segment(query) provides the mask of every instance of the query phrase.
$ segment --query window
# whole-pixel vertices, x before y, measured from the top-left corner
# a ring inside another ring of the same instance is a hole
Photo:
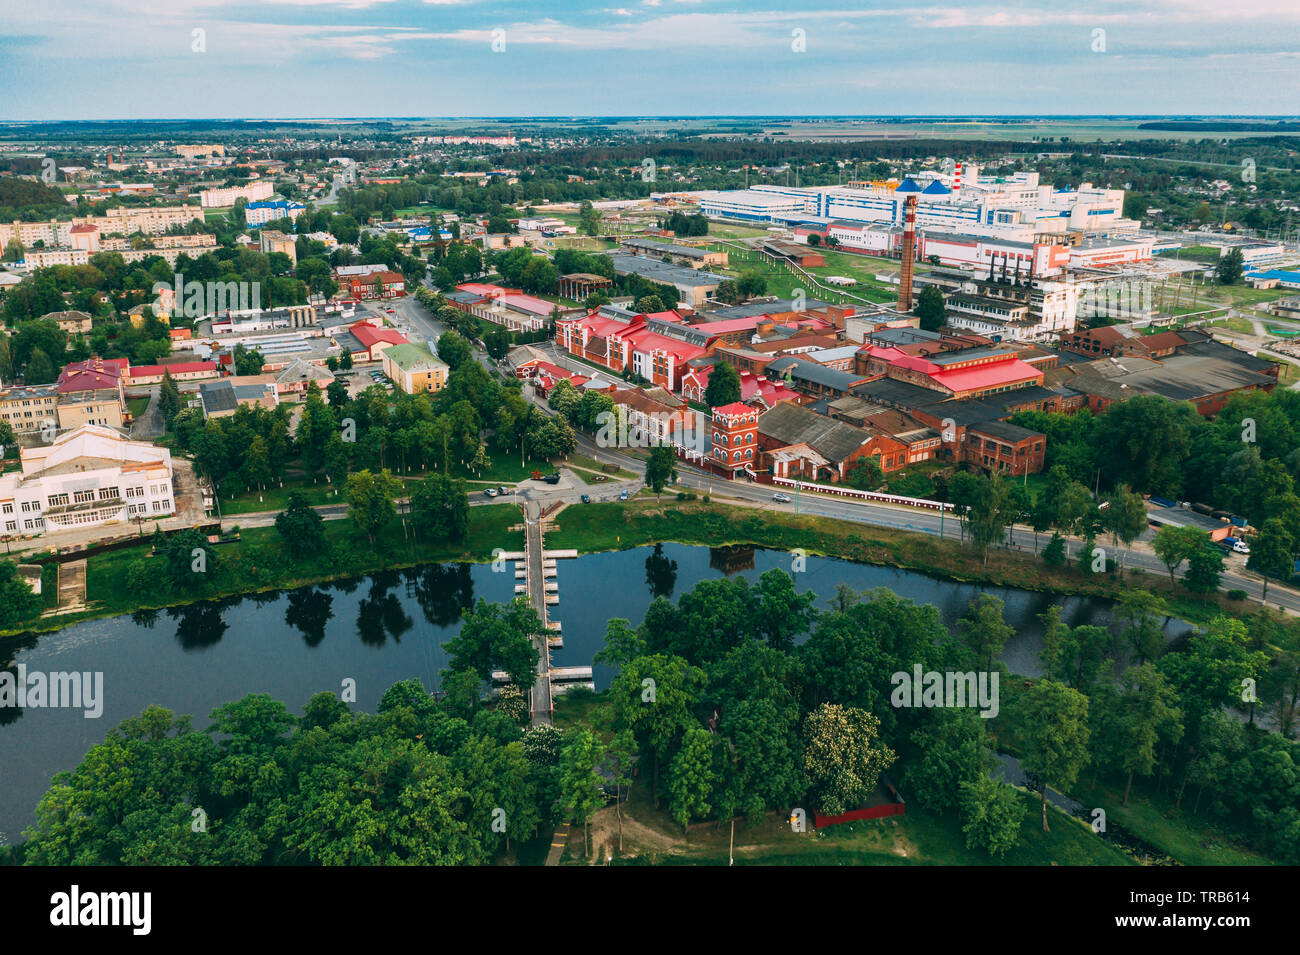
[[[1,511],[6,514],[10,514],[13,513],[13,503],[5,503],[0,510]]]
[[[5,525],[6,531],[13,532],[17,530],[17,523],[14,521],[8,521]]]
[[[115,487],[99,488],[98,496],[100,500],[110,500],[120,496],[119,488]]]
[[[73,493],[73,500],[78,503],[82,503],[92,501],[94,498],[94,490],[81,490]]]
[[[67,493],[50,495],[48,502],[48,506],[52,507],[59,506],[63,506],[69,504],[69,497]]]

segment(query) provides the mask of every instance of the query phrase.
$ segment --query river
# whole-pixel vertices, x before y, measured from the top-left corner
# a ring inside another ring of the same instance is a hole
[[[317,586],[79,623],[61,631],[0,641],[0,666],[25,665],[27,673],[79,671],[103,674],[102,716],[88,720],[80,709],[0,709],[0,831],[13,843],[34,820],[34,807],[57,771],[74,769],[89,748],[103,740],[110,729],[152,703],[195,717],[195,728],[204,729],[211,709],[250,693],[268,693],[297,713],[314,692],[340,692],[345,680],[355,680],[357,707],[373,712],[384,690],[399,679],[418,678],[432,690],[447,659],[441,645],[458,631],[460,610],[478,598],[503,602],[514,596],[513,564],[496,573],[489,564],[448,564],[382,573]],[[555,666],[588,665],[602,644],[607,619],[621,616],[637,624],[657,592],[674,599],[702,579],[737,573],[753,582],[769,568],[793,569],[786,552],[664,544],[559,561],[559,602],[550,613],[563,624],[564,648],[552,654]],[[1110,602],[937,580],[920,573],[808,556],[804,571],[794,574],[797,589],[815,591],[823,608],[841,581],[856,590],[883,587],[919,603],[934,603],[948,626],[954,626],[976,594],[987,590],[1006,601],[1005,619],[1017,629],[1001,658],[1013,672],[1037,676],[1042,629],[1036,615],[1060,601],[1070,626],[1109,623]],[[595,685],[605,687],[611,675],[607,668],[595,667]],[[1187,627],[1174,620],[1171,637]]]

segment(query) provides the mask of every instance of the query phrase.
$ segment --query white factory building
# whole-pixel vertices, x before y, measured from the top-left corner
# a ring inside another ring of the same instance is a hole
[[[1008,176],[979,176],[977,167],[969,166],[955,173],[925,172],[903,179],[842,186],[799,187],[764,184],[745,190],[711,191],[672,194],[674,198],[698,203],[705,216],[770,221],[791,221],[800,215],[833,220],[902,225],[904,201],[911,195],[917,196],[916,219],[918,229],[935,228],[958,233],[994,235],[1028,241],[1075,232],[1089,234],[1137,231],[1139,223],[1123,218],[1124,190],[1103,189],[1085,182],[1076,189],[1056,189],[1040,183],[1037,172],[1023,172]]]
[[[111,428],[87,425],[57,437],[51,445],[21,450],[21,471],[0,476],[0,526],[6,534],[35,534],[72,528],[170,516],[175,511],[172,458],[168,449],[129,439]]]

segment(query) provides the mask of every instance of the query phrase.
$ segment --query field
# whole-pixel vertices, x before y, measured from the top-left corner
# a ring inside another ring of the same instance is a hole
[[[756,253],[747,253],[728,245],[712,244],[712,248],[724,250],[729,254],[729,272],[733,277],[744,271],[755,271],[764,276],[768,283],[767,294],[788,298],[801,288],[808,297],[837,304],[854,304],[864,299],[873,303],[884,304],[894,302],[897,297],[897,288],[874,277],[879,273],[897,272],[899,263],[884,259],[822,249],[827,265],[806,270],[820,280],[830,276],[844,276],[856,279],[859,283],[840,292],[833,286],[826,288],[809,288],[806,280],[783,266],[772,264]]]

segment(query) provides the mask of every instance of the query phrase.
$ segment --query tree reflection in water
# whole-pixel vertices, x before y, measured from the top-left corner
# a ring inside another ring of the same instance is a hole
[[[677,569],[677,562],[665,556],[662,544],[656,544],[651,554],[647,556],[645,563],[645,578],[652,598],[671,597],[676,585]]]
[[[300,632],[307,646],[315,647],[323,640],[328,622],[334,617],[332,607],[333,595],[310,586],[289,591],[285,615],[285,623]]]
[[[414,621],[405,611],[397,595],[390,591],[402,580],[397,572],[387,571],[374,574],[369,592],[359,603],[357,625],[358,632],[363,642],[375,646],[383,646],[389,637],[399,643],[401,636],[414,627]]]
[[[212,603],[194,604],[181,607],[168,608],[166,612],[169,618],[178,622],[176,637],[182,648],[188,651],[207,648],[216,644],[221,640],[228,627],[223,618],[224,609],[239,604],[240,597],[233,600]]]
[[[463,611],[473,605],[474,588],[470,565],[465,562],[451,565],[432,564],[421,568],[415,584],[415,596],[428,622],[436,627],[449,627],[459,621]]]

